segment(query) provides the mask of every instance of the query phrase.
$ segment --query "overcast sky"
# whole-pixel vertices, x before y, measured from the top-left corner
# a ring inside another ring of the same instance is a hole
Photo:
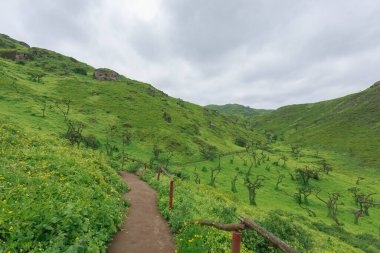
[[[130,78],[150,83],[172,96],[203,105],[210,104],[238,103],[257,108],[276,108],[284,105],[319,101],[338,97],[365,89],[380,78],[380,1],[372,0],[176,0],[10,0],[1,2],[0,31],[34,46],[50,49],[73,57],[97,67],[108,67]]]

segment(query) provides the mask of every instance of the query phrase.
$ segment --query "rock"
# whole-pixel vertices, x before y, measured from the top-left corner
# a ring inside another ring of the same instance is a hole
[[[28,55],[24,53],[16,53],[14,59],[12,60],[19,61],[23,61],[28,60],[30,59],[29,55]]]
[[[16,61],[21,61],[30,60],[30,56],[28,54],[11,50],[10,51],[6,51],[0,52],[0,57],[11,60]]]
[[[93,75],[95,79],[103,81],[116,81],[120,79],[120,75],[116,72],[112,70],[103,68],[100,68],[95,70]]]

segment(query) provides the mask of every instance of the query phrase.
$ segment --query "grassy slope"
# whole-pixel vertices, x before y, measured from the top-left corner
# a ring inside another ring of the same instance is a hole
[[[200,156],[199,150],[204,146],[213,145],[221,152],[240,149],[232,142],[237,135],[253,135],[250,131],[234,126],[233,122],[227,117],[199,106],[170,97],[146,83],[136,81],[123,77],[118,81],[97,81],[91,76],[94,69],[71,58],[49,51],[35,48],[29,49],[20,44],[3,36],[2,41],[12,41],[1,45],[16,44],[17,51],[29,52],[32,56],[32,60],[17,64],[16,62],[0,58],[0,113],[15,119],[23,126],[30,130],[44,134],[56,134],[63,133],[67,128],[62,114],[54,104],[59,101],[69,98],[72,102],[69,119],[80,121],[85,124],[84,135],[93,134],[104,144],[106,137],[106,129],[110,124],[118,127],[118,136],[125,125],[129,126],[128,130],[134,135],[130,152],[143,157],[149,157],[153,143],[158,144],[162,149],[175,151],[175,159],[195,158]],[[30,73],[45,73],[41,83],[30,81]],[[47,101],[48,108],[44,119],[41,112],[43,101]],[[87,70],[87,75],[75,74],[75,68],[81,68]],[[166,122],[163,118],[164,111],[171,116],[171,123]],[[119,137],[114,137],[114,141],[120,144]],[[2,50],[16,50],[7,48]]]
[[[104,146],[106,135],[105,129],[111,124],[119,128],[117,136],[128,123],[128,129],[133,135],[131,144],[128,148],[128,153],[145,160],[151,157],[153,144],[157,144],[165,150],[172,150],[175,154],[174,160],[180,162],[199,159],[201,146],[214,145],[221,153],[241,149],[234,144],[235,136],[250,136],[254,139],[262,139],[262,137],[235,124],[235,120],[193,104],[169,97],[147,84],[124,78],[116,82],[97,81],[92,78],[93,68],[69,58],[50,51],[39,49],[30,49],[8,38],[0,37],[5,43],[0,43],[7,50],[12,47],[27,53],[37,51],[31,61],[19,63],[0,58],[0,116],[6,120],[11,120],[24,128],[27,133],[47,138],[58,136],[66,131],[66,124],[62,114],[55,104],[64,99],[73,100],[69,115],[70,119],[80,121],[86,125],[84,135],[94,134]],[[373,210],[371,216],[361,219],[359,228],[353,225],[350,210],[354,205],[346,190],[360,173],[357,168],[372,176],[362,190],[379,192],[378,185],[379,176],[377,170],[360,165],[358,156],[348,156],[341,152],[326,151],[322,146],[320,152],[334,167],[333,175],[324,177],[317,185],[323,187],[324,193],[328,191],[340,191],[344,193],[344,206],[339,217],[344,221],[346,229],[352,234],[363,233],[377,235],[377,226],[372,225],[375,220],[380,218],[378,210]],[[245,214],[252,217],[263,216],[276,209],[283,209],[308,220],[306,228],[313,236],[317,243],[313,251],[318,253],[318,243],[331,252],[333,244],[340,248],[350,248],[350,237],[347,236],[341,240],[334,238],[330,246],[325,234],[316,232],[303,210],[298,209],[293,199],[273,190],[277,174],[276,170],[292,171],[296,166],[306,164],[315,166],[310,149],[305,149],[303,162],[292,158],[287,168],[271,167],[270,171],[265,170],[265,165],[255,169],[254,173],[265,174],[269,179],[258,194],[258,207],[249,207]],[[236,156],[234,164],[229,163],[230,156],[223,159],[223,171],[219,176],[217,182],[217,194],[230,196],[230,181],[235,172],[235,167],[245,168]],[[263,129],[272,129],[278,133],[284,134],[287,141],[297,140],[292,128],[287,128],[279,113],[279,122],[270,122],[270,118],[264,115],[255,117],[256,124]],[[231,199],[238,208],[245,210],[247,194],[240,177],[238,184],[238,194],[233,194]],[[317,222],[326,225],[333,224],[325,215],[324,207],[311,196],[311,207],[318,213]],[[278,143],[274,145],[275,153],[269,164],[283,153],[289,156],[289,145]],[[202,167],[215,166],[215,162],[203,162],[197,165],[203,183],[207,183],[210,172],[201,172]],[[288,178],[284,182],[284,188],[289,194],[293,194],[297,185]],[[31,81],[29,73],[41,72],[46,74],[40,83]],[[191,175],[194,165],[190,164],[178,169]],[[163,112],[170,113],[172,120],[170,124],[163,119]],[[43,119],[41,109],[46,100],[49,107]],[[86,70],[87,75],[75,74],[76,67]],[[212,211],[206,210],[205,215],[213,219]],[[205,203],[210,200],[205,198],[199,204]],[[368,241],[363,240],[363,245],[368,246]],[[114,137],[115,143],[119,143],[118,137]],[[275,111],[267,115],[277,115]],[[189,183],[188,190],[194,185]],[[372,115],[378,115],[375,110]],[[362,130],[362,136],[367,136]]]
[[[256,217],[258,211],[267,214],[275,210],[282,210],[292,214],[302,216],[310,224],[314,222],[319,222],[326,225],[334,225],[334,221],[326,216],[327,210],[324,204],[317,199],[313,193],[309,198],[309,204],[305,206],[311,209],[317,214],[317,218],[309,218],[306,212],[298,206],[293,197],[293,195],[302,184],[291,180],[289,173],[293,173],[296,168],[307,166],[314,168],[319,168],[318,162],[325,158],[333,167],[333,171],[328,176],[322,173],[320,181],[312,180],[309,184],[314,187],[318,187],[322,189],[321,196],[326,197],[328,192],[338,192],[342,194],[341,201],[345,204],[339,207],[338,219],[345,224],[342,228],[354,236],[359,234],[366,233],[372,235],[375,239],[378,235],[378,228],[375,221],[380,220],[380,214],[379,209],[371,209],[371,216],[362,218],[359,225],[354,225],[352,211],[356,207],[351,195],[346,189],[357,186],[365,193],[379,192],[380,173],[376,170],[361,165],[360,161],[331,152],[320,152],[317,158],[315,155],[315,151],[304,149],[300,157],[296,157],[292,156],[290,146],[282,145],[277,144],[273,154],[270,154],[270,160],[252,169],[254,179],[256,175],[263,175],[268,178],[264,183],[264,187],[258,190],[257,197],[257,207],[251,209],[250,217]],[[248,166],[244,165],[243,161],[240,157],[235,155],[221,158],[222,171],[218,176],[216,182],[216,187],[219,191],[223,191],[234,196],[236,206],[241,207],[248,204],[248,192],[244,185],[244,175],[240,174],[237,183],[237,188],[238,192],[235,194],[231,194],[231,180],[237,173],[236,168],[243,172],[247,170]],[[185,171],[192,181],[195,179],[194,168],[196,168],[201,180],[201,184],[208,184],[210,181],[210,168],[217,166],[217,161],[212,161],[189,164],[176,170]],[[273,164],[281,155],[286,155],[289,159],[285,167],[281,166],[277,166]],[[280,186],[280,191],[275,191],[275,186],[279,173],[284,174],[285,178]],[[356,178],[364,174],[369,175],[359,186],[355,184]],[[371,243],[363,241],[360,244],[364,247],[369,247]],[[308,231],[316,230],[311,224]],[[249,157],[244,154],[243,158],[249,161]],[[317,244],[325,244],[317,239]],[[312,250],[319,252],[318,246]],[[350,242],[347,237],[344,241]],[[377,203],[380,198],[376,197]],[[346,163],[348,159],[351,163]],[[204,166],[207,170],[203,169]]]
[[[336,99],[317,103],[286,106],[267,114],[261,115],[253,119],[253,124],[257,127],[263,129],[272,130],[279,134],[284,136],[285,141],[289,143],[298,143],[305,146],[313,146],[317,148],[327,149],[349,154],[361,159],[367,164],[374,166],[380,166],[380,160],[378,155],[380,147],[380,86],[374,86],[362,92]]]
[[[204,107],[215,110],[228,115],[233,115],[238,116],[249,117],[258,115],[266,113],[271,111],[272,110],[250,108],[250,107],[237,104],[216,105],[211,104]]]
[[[41,138],[41,136],[28,136],[9,124],[0,124],[0,252],[104,252],[108,243],[123,220],[125,209],[122,194],[127,190],[115,171],[107,165],[106,157],[92,150],[72,148],[64,142],[51,138]]]

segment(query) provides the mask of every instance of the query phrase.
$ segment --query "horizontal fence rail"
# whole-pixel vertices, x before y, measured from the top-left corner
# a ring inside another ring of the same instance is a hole
[[[232,231],[232,253],[239,253],[240,249],[241,238],[240,231],[249,229],[254,230],[262,236],[270,241],[273,246],[280,249],[286,253],[300,253],[294,249],[279,238],[274,235],[261,226],[255,222],[247,218],[239,216],[239,219],[241,223],[223,224],[217,222],[206,220],[194,221],[190,223],[195,224],[193,225],[200,224],[198,225],[208,226],[216,228],[220,230],[228,231]]]

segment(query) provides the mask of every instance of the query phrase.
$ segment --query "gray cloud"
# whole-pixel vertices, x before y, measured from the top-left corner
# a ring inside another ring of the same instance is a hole
[[[311,102],[334,98],[362,90],[379,79],[380,53],[380,2],[369,0],[339,0],[335,1],[321,0],[310,1],[240,0],[233,1],[221,0],[133,0],[97,1],[83,0],[36,1],[14,0],[2,4],[4,15],[0,15],[0,31],[36,46],[48,48],[72,56],[95,66],[112,68],[129,77],[151,83],[171,95],[201,104],[218,103],[239,103],[261,108],[274,108],[289,104]]]

